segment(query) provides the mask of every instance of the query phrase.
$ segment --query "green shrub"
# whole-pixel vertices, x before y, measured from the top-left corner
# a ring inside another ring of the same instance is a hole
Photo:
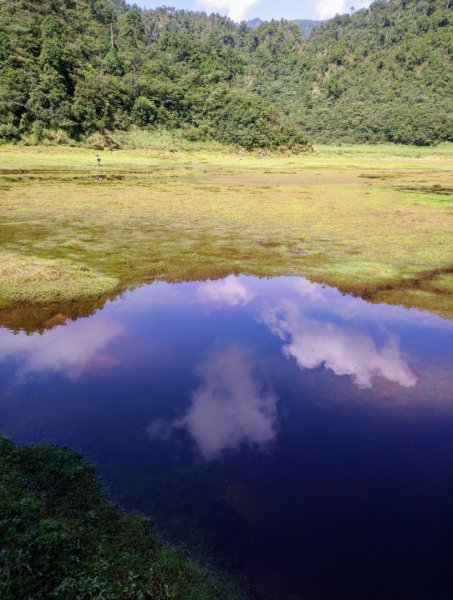
[[[164,545],[153,532],[153,527],[150,519],[125,514],[107,503],[93,467],[84,462],[80,455],[68,449],[47,445],[31,447],[18,447],[0,436],[0,597],[4,600],[57,599],[136,600],[211,600],[223,598],[220,585],[190,562],[185,555]]]

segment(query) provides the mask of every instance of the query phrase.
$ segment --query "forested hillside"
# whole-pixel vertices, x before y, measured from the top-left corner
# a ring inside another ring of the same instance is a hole
[[[278,20],[252,28],[245,23],[237,24],[221,16],[163,8],[145,11],[130,7],[122,0],[0,0],[0,138],[11,140],[27,137],[38,142],[47,137],[61,142],[84,139],[97,132],[106,133],[131,127],[179,129],[189,139],[214,139],[244,147],[303,148],[307,140],[330,142],[347,141],[428,144],[453,138],[453,11],[449,0],[379,0],[366,9],[336,18],[316,29],[307,41],[296,24]]]
[[[320,26],[324,21],[309,20],[303,19],[289,21],[298,26],[304,38],[308,39],[312,33],[314,29]],[[255,29],[266,22],[260,18],[257,18],[247,21],[248,26]]]
[[[320,26],[324,21],[307,20],[303,19],[299,19],[292,22],[299,27],[304,38],[309,38],[314,29]]]
[[[300,93],[297,103],[299,120],[306,125],[306,129],[316,140],[381,141],[415,144],[430,144],[440,140],[453,140],[453,3],[449,0],[381,0],[373,3],[369,9],[337,17],[315,31],[309,43],[300,78]]]

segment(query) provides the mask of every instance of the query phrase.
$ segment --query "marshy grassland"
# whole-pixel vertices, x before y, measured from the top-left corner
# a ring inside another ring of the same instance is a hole
[[[103,151],[101,167],[96,165],[95,150],[64,147],[0,146],[0,323],[13,323],[28,310],[31,323],[51,324],[62,315],[88,311],[127,288],[156,280],[175,281],[213,279],[235,272],[260,276],[301,275],[374,301],[426,309],[448,317],[453,317],[453,143],[431,148],[392,146],[317,147],[313,153],[290,156],[247,154],[214,147],[187,144],[179,149],[154,147],[142,150]]]

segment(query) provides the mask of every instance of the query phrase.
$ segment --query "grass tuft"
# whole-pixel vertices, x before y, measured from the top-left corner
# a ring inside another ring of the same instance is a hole
[[[25,256],[10,252],[0,252],[0,307],[4,308],[15,303],[45,303],[59,301],[65,302],[103,295],[109,292],[118,286],[118,279],[103,275],[87,266],[73,261],[61,259],[46,259],[29,256]]]

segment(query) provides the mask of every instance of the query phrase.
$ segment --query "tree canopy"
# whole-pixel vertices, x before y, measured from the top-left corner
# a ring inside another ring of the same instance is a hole
[[[144,10],[127,5],[123,0],[1,0],[0,5],[0,138],[13,140],[32,133],[38,141],[50,131],[59,131],[71,140],[97,132],[128,129],[132,127],[180,129],[191,139],[213,139],[246,147],[303,147],[308,139],[325,142],[391,142],[425,144],[453,139],[452,10],[450,0],[379,0],[352,15],[340,15],[314,29],[307,41],[296,24],[284,20],[265,22],[254,28],[221,16],[163,8]]]

